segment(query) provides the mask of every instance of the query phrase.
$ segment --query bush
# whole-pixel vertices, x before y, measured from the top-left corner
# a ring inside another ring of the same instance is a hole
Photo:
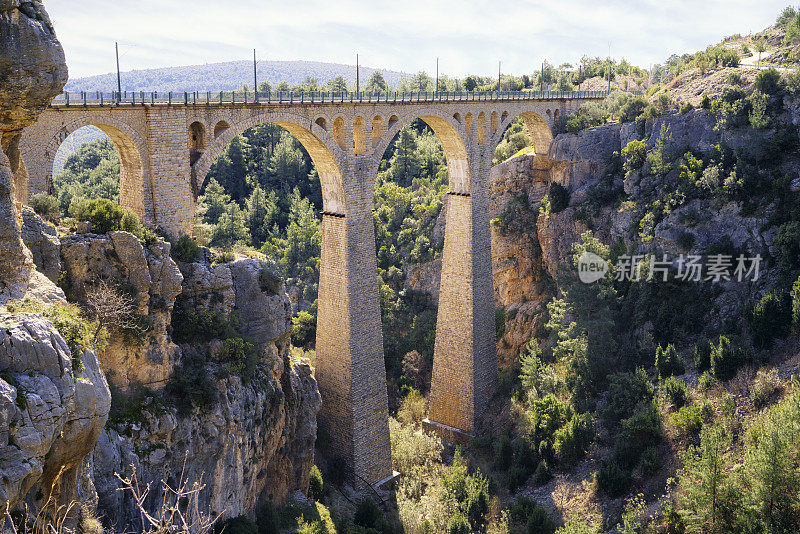
[[[632,140],[622,149],[622,155],[625,161],[623,167],[626,173],[641,169],[644,164],[647,155],[646,144],[640,140]]]
[[[792,307],[791,296],[787,293],[779,294],[775,292],[771,292],[762,296],[761,301],[748,313],[748,320],[751,331],[754,346],[758,348],[770,348],[775,338],[779,338],[788,335],[792,321]]]
[[[659,378],[663,379],[669,376],[684,374],[684,367],[677,354],[674,344],[669,343],[663,350],[660,344],[656,350],[655,361],[655,365]]]
[[[57,198],[51,195],[44,193],[39,193],[30,197],[28,204],[34,211],[36,213],[46,220],[53,222],[58,222],[60,215],[59,203]]]
[[[231,337],[224,340],[216,356],[221,361],[227,363],[229,370],[243,378],[244,382],[248,380],[252,377],[259,360],[258,350],[255,345],[247,341],[240,337]]]
[[[526,534],[551,534],[555,532],[556,526],[555,522],[550,518],[546,511],[542,506],[536,505],[529,512],[526,524]]]
[[[547,482],[552,478],[552,473],[550,469],[549,465],[546,460],[542,459],[538,464],[534,473],[533,478],[534,484],[539,485],[545,484]]]
[[[622,468],[615,462],[611,460],[603,460],[596,474],[596,478],[599,488],[612,498],[618,497],[624,494],[630,486],[630,473]]]
[[[610,376],[608,404],[606,414],[613,420],[618,421],[632,415],[640,403],[649,401],[653,398],[654,388],[643,369],[639,368],[634,373],[617,373]]]
[[[779,92],[781,87],[780,82],[780,73],[774,68],[770,67],[770,68],[758,71],[753,84],[754,89],[768,95],[773,95]]]
[[[466,517],[463,513],[459,512],[452,516],[449,520],[447,524],[447,530],[448,534],[470,534],[471,531],[469,523]]]
[[[670,376],[662,385],[662,390],[665,397],[672,405],[675,409],[679,409],[685,405],[690,399],[690,394],[688,386],[682,382],[679,381],[672,376]]]
[[[717,385],[717,381],[710,371],[704,371],[700,376],[698,380],[698,389],[701,391],[707,391]]]
[[[781,225],[774,240],[774,244],[777,249],[777,257],[779,265],[785,270],[790,271],[800,266],[800,221],[791,221]]]
[[[69,205],[69,215],[80,221],[88,221],[91,225],[93,232],[102,234],[111,231],[127,231],[141,237],[143,233],[143,227],[136,214],[114,202],[105,198],[91,199],[76,197]]]
[[[551,213],[557,213],[563,211],[568,206],[570,195],[566,188],[556,182],[552,182],[549,187],[548,196],[550,200],[550,209]]]
[[[291,337],[293,346],[306,348],[314,345],[316,338],[316,321],[317,323],[316,307],[312,305],[312,309],[305,311],[299,311],[296,316],[292,318],[292,332]]]
[[[217,339],[225,339],[237,336],[238,320],[236,314],[232,312],[230,320],[221,312],[208,310],[200,312],[193,310],[185,310],[181,308],[174,311],[172,317],[173,339],[178,343],[202,343]]]
[[[710,369],[710,356],[714,346],[709,341],[704,339],[694,345],[693,362],[697,370],[701,372]]]
[[[738,369],[746,360],[746,356],[745,352],[742,348],[738,347],[728,338],[724,336],[720,336],[718,345],[712,348],[710,356],[710,370],[712,375],[719,380],[727,380],[733,377]]]
[[[662,435],[661,413],[654,399],[649,402],[646,402],[639,405],[634,413],[628,418],[621,421],[624,431],[623,438],[629,442],[636,444],[637,451],[637,455],[645,446],[657,443]]]
[[[260,508],[256,511],[256,522],[259,534],[279,534],[280,530],[280,518],[274,507],[271,503],[267,502]]]
[[[258,526],[251,520],[245,516],[237,516],[218,523],[215,526],[213,530],[215,534],[225,533],[226,534],[259,534]]]
[[[694,109],[694,106],[689,102],[685,102],[681,104],[679,109],[680,113],[685,114]]]
[[[681,408],[678,412],[672,415],[671,420],[684,434],[696,434],[702,429],[702,416],[701,418],[702,407],[697,404],[691,404]]]
[[[316,465],[313,465],[310,472],[309,495],[313,500],[320,501],[324,494],[324,484],[321,472]]]
[[[218,392],[209,375],[209,371],[206,366],[206,358],[201,354],[196,354],[184,350],[181,363],[175,369],[173,375],[167,385],[167,391],[174,396],[179,411],[183,414],[189,413],[193,405],[202,409],[216,403]]]
[[[661,468],[662,464],[661,457],[656,446],[650,446],[645,449],[642,454],[640,460],[640,464],[643,475],[647,477],[653,475]]]
[[[703,96],[701,100],[700,108],[703,109],[709,110],[711,107],[711,101],[707,94],[703,94]]]
[[[554,449],[557,456],[561,462],[568,465],[573,464],[583,457],[589,445],[594,438],[594,430],[592,420],[590,414],[576,414],[562,427],[555,432],[554,439]]]
[[[171,257],[179,262],[190,263],[198,261],[202,255],[202,251],[199,245],[195,242],[193,238],[185,234],[181,234],[172,246],[171,251]]]
[[[783,388],[777,369],[760,369],[757,373],[750,390],[750,398],[756,408],[759,409],[763,408],[777,392]]]

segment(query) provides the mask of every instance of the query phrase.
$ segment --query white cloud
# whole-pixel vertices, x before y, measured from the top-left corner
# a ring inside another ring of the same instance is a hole
[[[624,56],[642,66],[661,61],[671,53],[693,52],[729,34],[755,32],[772,23],[787,0],[705,0],[702,5],[692,0],[657,1],[653,0],[560,1],[548,0],[410,0],[402,2],[380,2],[312,0],[297,2],[196,0],[190,3],[161,0],[83,0],[77,4],[68,0],[51,0],[46,4],[66,53],[72,78],[114,71],[114,41],[120,41],[122,70],[248,59],[256,47],[260,59],[313,60],[354,64],[356,51],[365,65],[406,71],[435,70],[435,58],[440,56],[441,72],[461,77],[467,73],[493,74],[501,58],[504,71],[519,74],[534,71],[544,58],[554,63],[575,62],[583,55],[606,56],[610,41],[612,56]]]

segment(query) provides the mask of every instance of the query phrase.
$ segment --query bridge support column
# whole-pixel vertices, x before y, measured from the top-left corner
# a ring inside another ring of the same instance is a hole
[[[479,153],[471,156],[471,182],[464,192],[451,192],[448,198],[437,325],[428,418],[425,425],[451,441],[462,441],[472,435],[495,390],[497,378],[489,207],[489,157]],[[485,149],[477,146],[476,151]]]
[[[348,468],[348,476],[355,487],[378,484],[392,476],[391,453],[388,426],[388,405],[378,289],[372,200],[374,181],[360,178],[353,180],[345,179],[347,215],[324,214],[322,224],[322,243],[319,288],[315,371],[323,402],[319,417],[321,426],[330,438],[330,459],[334,462],[344,462]]]

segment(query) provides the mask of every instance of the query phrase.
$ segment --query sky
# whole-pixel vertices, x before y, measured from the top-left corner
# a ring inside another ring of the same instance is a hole
[[[504,73],[519,75],[535,71],[544,59],[556,65],[566,62],[576,64],[582,55],[607,57],[623,57],[642,67],[661,62],[672,53],[696,52],[730,34],[757,32],[772,24],[788,0],[539,0],[375,0],[368,2],[349,0],[281,0],[182,0],[46,0],[45,4],[65,51],[71,79],[115,71],[114,42],[120,42],[121,71],[250,59],[255,48],[260,60],[306,60],[354,64],[357,52],[364,66],[414,73],[423,70],[433,74],[439,57],[440,73],[462,78],[465,74],[496,75],[499,60]]]

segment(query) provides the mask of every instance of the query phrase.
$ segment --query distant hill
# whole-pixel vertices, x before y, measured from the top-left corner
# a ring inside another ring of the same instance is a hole
[[[253,88],[253,64],[247,60],[221,63],[127,71],[121,73],[122,89],[129,91],[208,91],[231,90],[241,88],[244,83]],[[341,74],[350,84],[355,85],[356,77],[356,66],[352,65],[306,61],[257,61],[257,73],[259,82],[267,81],[274,85],[284,80],[291,85],[301,84],[307,77],[316,78],[321,85]],[[69,80],[65,87],[65,91],[111,91],[117,88],[116,72]],[[360,69],[361,84],[365,84],[375,70],[380,70],[389,85],[396,86],[402,79],[411,77],[407,73],[381,69],[362,67]]]

